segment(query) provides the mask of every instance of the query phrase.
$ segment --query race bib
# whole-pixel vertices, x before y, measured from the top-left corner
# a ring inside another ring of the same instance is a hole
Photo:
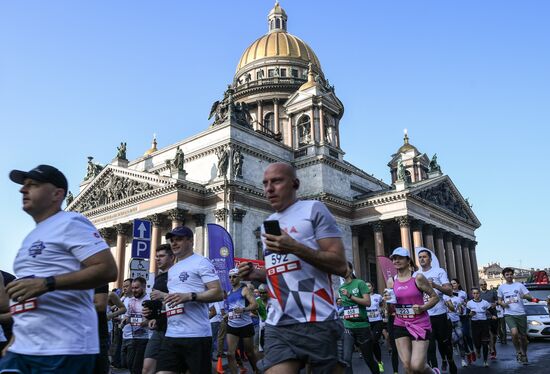
[[[37,308],[37,298],[32,298],[27,300],[20,303],[15,303],[10,300],[10,313],[13,315],[23,313],[34,310]]]
[[[380,316],[380,314],[378,310],[374,310],[376,311],[367,311],[368,318],[371,319],[379,318]]]
[[[408,305],[398,304],[400,305],[396,305],[396,315],[401,318],[404,319],[411,319],[415,317],[415,313],[413,307],[412,309],[412,305]]]
[[[140,327],[144,320],[141,314],[134,314],[130,316],[130,323],[132,326],[136,326]]]
[[[169,317],[170,317],[185,313],[184,312],[184,304],[182,303],[180,304],[178,304],[172,307],[167,306],[166,312],[166,316]]]
[[[357,306],[345,306],[344,309],[343,317],[345,320],[350,319],[355,319],[360,317],[359,307]]]
[[[228,314],[228,319],[235,320],[233,319],[238,319],[242,318],[242,313],[243,312],[239,313],[233,311],[230,311]]]
[[[505,296],[505,301],[510,304],[514,303],[518,303],[519,302],[519,298],[515,295],[511,295],[513,296]]]
[[[290,254],[281,254],[271,253],[265,257],[265,263],[268,276],[273,276],[301,269],[301,264],[297,256]]]

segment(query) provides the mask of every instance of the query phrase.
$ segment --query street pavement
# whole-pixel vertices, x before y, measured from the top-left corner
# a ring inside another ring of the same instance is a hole
[[[546,374],[550,374],[550,339],[546,340],[538,340],[530,343],[528,350],[529,364],[525,366],[516,362],[516,356],[514,347],[509,339],[508,344],[504,345],[497,343],[497,360],[489,360],[489,367],[484,369],[482,360],[478,358],[476,362],[465,368],[460,367],[460,357],[455,354],[455,361],[459,367],[458,372],[462,374],[477,373],[485,373],[489,374],[493,373],[504,374],[513,373]],[[353,369],[355,374],[371,373],[370,372],[363,360],[356,352],[353,358]],[[392,370],[391,361],[386,346],[382,343],[382,351],[385,370],[385,373],[392,374]],[[114,369],[112,374],[129,374],[128,370]],[[400,363],[399,374],[405,374],[403,368]],[[224,366],[227,374],[227,367],[225,359]],[[248,373],[253,373],[249,366]]]

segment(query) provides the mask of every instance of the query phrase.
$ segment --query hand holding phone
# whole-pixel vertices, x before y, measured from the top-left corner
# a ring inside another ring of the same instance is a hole
[[[282,235],[278,219],[277,220],[267,220],[263,222],[264,228],[265,233],[268,234],[278,236]]]

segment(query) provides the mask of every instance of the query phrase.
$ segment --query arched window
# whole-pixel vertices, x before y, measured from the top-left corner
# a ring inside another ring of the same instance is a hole
[[[280,19],[277,18],[276,21],[276,28],[279,29],[280,27]]]
[[[264,128],[272,132],[274,132],[274,114],[272,113],[267,113],[264,117],[264,122],[263,124]]]
[[[311,132],[310,117],[307,115],[303,115],[303,116],[299,118],[297,125],[298,135],[298,144],[300,145],[304,145],[310,143],[311,139]]]

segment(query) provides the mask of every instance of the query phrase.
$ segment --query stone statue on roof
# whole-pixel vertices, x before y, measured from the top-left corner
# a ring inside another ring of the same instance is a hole
[[[437,161],[437,154],[434,154],[429,164],[429,172],[441,172],[441,168]]]
[[[184,171],[184,154],[180,147],[178,145],[177,150],[175,156],[173,160],[173,164],[179,172],[180,171]]]
[[[121,141],[120,146],[117,147],[117,158],[126,160],[126,142],[122,142]]]

